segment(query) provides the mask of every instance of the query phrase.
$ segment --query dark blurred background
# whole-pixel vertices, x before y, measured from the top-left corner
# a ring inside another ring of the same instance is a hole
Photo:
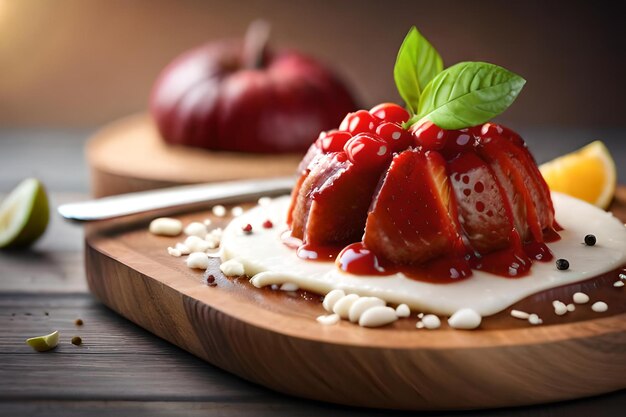
[[[621,2],[587,1],[440,1],[396,0],[392,1],[268,0],[209,1],[189,0],[0,0],[0,127],[92,127],[130,113],[144,110],[151,85],[163,66],[185,49],[214,38],[241,36],[250,21],[260,17],[271,21],[273,46],[301,49],[329,63],[351,84],[364,106],[387,100],[399,101],[391,75],[396,53],[407,30],[414,24],[438,48],[447,66],[462,60],[483,60],[496,63],[524,76],[528,82],[517,103],[499,119],[514,126],[562,126],[600,128],[624,125],[626,82],[626,21]]]

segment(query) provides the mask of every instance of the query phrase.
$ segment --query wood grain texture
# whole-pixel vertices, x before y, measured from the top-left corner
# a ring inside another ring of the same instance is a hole
[[[301,154],[267,155],[226,152],[214,152],[202,149],[168,145],[163,142],[149,116],[145,113],[125,118],[106,127],[95,135],[87,145],[86,152],[91,174],[92,193],[97,197],[185,184],[293,175],[302,157]]]
[[[187,417],[226,416],[244,417],[275,416],[306,417],[332,416],[353,417],[357,416],[378,417],[404,417],[414,414],[384,410],[367,410],[344,407],[316,402],[291,399],[283,396],[270,401],[262,401],[234,399],[219,401],[202,401],[192,402],[163,400],[150,402],[134,401],[103,401],[91,400],[72,402],[50,400],[23,402],[7,401],[0,404],[0,414],[13,417],[19,415],[34,415],[41,416],[44,411],[46,417],[71,417],[88,415],[92,417],[129,416],[147,416],[154,417],[183,415]],[[588,399],[543,405],[539,411],[536,407],[520,407],[513,409],[479,410],[436,412],[421,412],[419,417],[559,417],[590,416],[601,410],[601,417],[623,417],[622,403],[617,395],[610,394]]]
[[[626,314],[615,310],[574,322],[530,327],[510,318],[510,327],[467,332],[444,328],[431,332],[418,332],[403,320],[387,328],[365,329],[345,322],[324,328],[313,319],[324,312],[319,302],[291,299],[283,294],[250,288],[245,279],[231,280],[222,277],[215,259],[207,272],[218,277],[219,286],[212,288],[203,283],[203,272],[188,270],[182,259],[168,256],[164,250],[178,239],[153,236],[146,231],[145,224],[120,230],[112,221],[88,228],[86,253],[87,277],[92,292],[112,309],[161,337],[230,372],[283,393],[340,404],[379,408],[416,410],[496,407],[539,403],[593,395],[626,387]],[[621,189],[615,210],[623,215],[624,193]],[[209,213],[198,213],[181,218],[186,221],[208,217]]]

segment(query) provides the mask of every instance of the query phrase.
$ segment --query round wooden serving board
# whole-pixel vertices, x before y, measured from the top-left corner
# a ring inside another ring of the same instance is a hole
[[[292,293],[253,288],[245,278],[225,278],[219,270],[219,260],[214,258],[207,272],[188,269],[183,259],[169,256],[165,249],[184,239],[153,236],[147,230],[148,217],[89,224],[86,231],[86,269],[90,290],[110,308],[142,327],[219,367],[246,379],[287,394],[334,403],[367,407],[420,410],[487,408],[541,403],[589,396],[626,388],[626,289],[611,286],[616,277],[592,280],[543,292],[520,301],[513,307],[540,313],[545,324],[533,327],[525,321],[512,318],[506,311],[484,319],[480,329],[469,331],[449,329],[445,323],[439,330],[416,330],[414,318],[402,319],[384,328],[368,329],[344,321],[332,326],[322,326],[314,319],[324,312],[318,295],[301,292]],[[575,311],[564,316],[555,316],[550,302],[555,299],[569,300],[573,292],[581,290],[608,302],[609,310],[604,313],[593,313],[588,305],[579,305]],[[216,219],[206,211],[179,216],[183,222],[212,218],[216,226],[226,226],[228,218]],[[612,212],[626,221],[626,188],[621,187]],[[207,285],[208,275],[214,275],[216,285]]]
[[[302,154],[269,155],[228,152],[215,152],[202,149],[168,145],[160,137],[149,115],[139,114],[122,119],[104,128],[93,136],[87,144],[86,154],[91,173],[91,186],[93,196],[99,197],[185,184],[295,175],[297,167],[302,158]]]

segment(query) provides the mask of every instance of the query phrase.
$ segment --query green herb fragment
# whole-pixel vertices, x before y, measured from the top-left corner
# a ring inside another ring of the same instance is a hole
[[[394,79],[399,93],[412,113],[417,113],[421,94],[432,79],[443,70],[443,63],[441,57],[435,49],[421,33],[413,26],[406,36],[399,50],[394,68]]]
[[[526,81],[522,77],[494,64],[479,62],[462,62],[446,69],[435,77],[423,91],[420,100],[418,121],[424,118],[431,121],[441,128],[450,130],[466,128],[484,123],[506,110],[516,98]]]

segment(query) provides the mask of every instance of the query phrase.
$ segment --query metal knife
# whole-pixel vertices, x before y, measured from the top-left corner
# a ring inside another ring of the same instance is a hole
[[[200,204],[214,204],[229,203],[267,196],[274,196],[290,192],[295,183],[295,177],[278,177],[277,178],[246,180],[182,186],[117,195],[88,201],[65,204],[58,207],[59,214],[68,220],[81,221],[92,221],[109,219],[148,211],[164,209],[179,209]]]

